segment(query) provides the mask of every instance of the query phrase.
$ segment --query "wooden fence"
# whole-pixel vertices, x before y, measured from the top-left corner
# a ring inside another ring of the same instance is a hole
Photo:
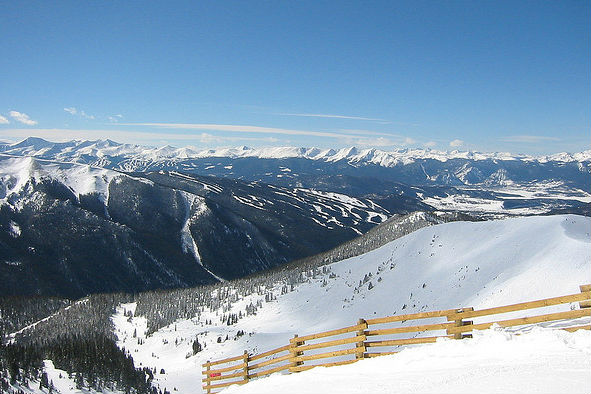
[[[591,284],[581,285],[579,293],[527,302],[479,310],[471,308],[451,309],[369,319],[361,319],[353,326],[302,336],[295,335],[287,345],[258,354],[250,354],[245,350],[242,355],[215,361],[208,361],[203,364],[203,388],[208,394],[216,390],[235,384],[245,384],[250,380],[283,371],[290,373],[304,371],[319,366],[326,367],[353,363],[361,359],[398,353],[402,347],[434,342],[441,337],[457,339],[469,338],[471,330],[484,330],[496,324],[502,327],[509,327],[591,316]],[[552,313],[546,313],[523,316],[524,310],[553,307]],[[591,324],[562,328],[572,332],[579,329],[591,329]],[[488,321],[474,323],[471,318]],[[511,314],[501,319],[498,314]],[[422,321],[415,325],[407,325],[418,320]],[[568,309],[563,311],[555,311],[559,309]]]

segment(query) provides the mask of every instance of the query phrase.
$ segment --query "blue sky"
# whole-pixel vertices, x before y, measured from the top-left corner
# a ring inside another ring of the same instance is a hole
[[[591,94],[591,2],[587,1],[370,1],[282,1],[42,2],[4,2],[0,18],[0,140],[13,141],[32,135],[52,140],[110,138],[117,141],[143,144],[205,147],[246,145],[261,146],[375,147],[380,149],[419,148],[501,151],[535,154],[589,150]]]

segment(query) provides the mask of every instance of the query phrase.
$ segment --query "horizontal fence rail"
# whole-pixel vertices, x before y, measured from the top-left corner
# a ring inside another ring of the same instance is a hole
[[[353,363],[364,358],[370,358],[398,353],[404,347],[436,342],[438,338],[462,339],[472,337],[471,331],[487,329],[496,324],[502,327],[510,327],[579,318],[591,316],[591,284],[580,285],[580,293],[478,310],[470,308],[452,309],[391,316],[358,321],[356,325],[302,336],[295,335],[287,345],[258,354],[252,355],[245,350],[242,355],[214,361],[208,361],[203,364],[203,388],[208,394],[234,384],[245,384],[251,379],[266,376],[278,372],[293,373],[308,370],[318,366],[326,367]],[[544,308],[561,306],[568,309],[563,311],[552,310],[525,316],[515,316],[521,312]],[[591,323],[560,328],[571,332],[580,329],[591,329]],[[487,321],[473,323],[474,318]],[[497,315],[511,314],[502,318]]]

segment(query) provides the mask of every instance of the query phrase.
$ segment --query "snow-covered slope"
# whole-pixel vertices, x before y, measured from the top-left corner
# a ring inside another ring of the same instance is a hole
[[[115,178],[123,175],[115,171],[84,165],[46,162],[30,157],[16,157],[14,158],[3,158],[0,162],[0,203],[6,203],[11,196],[21,193],[26,184],[31,180],[38,182],[45,180],[60,182],[73,191],[76,197],[96,192],[102,202],[106,203],[108,199],[108,185]]]
[[[201,378],[200,365],[208,359],[214,360],[242,353],[245,349],[254,353],[282,346],[295,334],[303,335],[355,324],[358,318],[367,318],[414,312],[470,306],[482,308],[578,292],[578,285],[591,282],[591,218],[572,215],[533,217],[485,222],[456,222],[424,228],[366,254],[330,265],[326,271],[310,277],[309,281],[290,289],[283,283],[270,283],[258,293],[244,297],[238,296],[236,301],[225,300],[223,310],[204,311],[193,319],[181,320],[146,337],[147,323],[143,316],[125,317],[135,312],[136,304],[122,305],[113,319],[120,345],[128,350],[139,367],[163,368],[166,373],[157,375],[156,383],[162,388],[175,389],[184,393],[199,392],[198,383]],[[205,349],[193,356],[190,346],[196,337]],[[242,316],[234,325],[225,324],[223,317],[231,313]],[[259,304],[256,315],[247,316],[247,307]],[[237,293],[229,283],[230,293]],[[247,335],[238,335],[243,330]]]
[[[545,329],[536,329],[529,333],[515,335],[505,331],[492,329],[476,334],[474,339],[467,341],[442,340],[438,343],[425,345],[412,349],[405,349],[397,355],[365,360],[359,363],[331,368],[317,368],[310,371],[285,376],[275,375],[265,379],[255,380],[244,386],[233,386],[223,392],[229,394],[274,394],[327,393],[354,394],[361,393],[384,394],[396,393],[401,394],[419,393],[424,394],[464,394],[481,393],[486,394],[509,393],[588,393],[591,386],[591,336],[589,331],[568,332]]]

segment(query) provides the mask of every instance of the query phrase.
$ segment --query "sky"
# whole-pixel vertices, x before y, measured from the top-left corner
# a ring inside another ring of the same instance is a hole
[[[18,141],[32,135],[54,141],[77,139],[104,139],[155,146],[168,145],[204,148],[223,146],[297,146],[331,148],[351,146],[382,149],[421,148],[452,150],[500,151],[535,154],[590,150],[591,58],[591,1],[315,1],[69,1],[51,2],[33,1],[3,2],[0,14],[0,141]]]

